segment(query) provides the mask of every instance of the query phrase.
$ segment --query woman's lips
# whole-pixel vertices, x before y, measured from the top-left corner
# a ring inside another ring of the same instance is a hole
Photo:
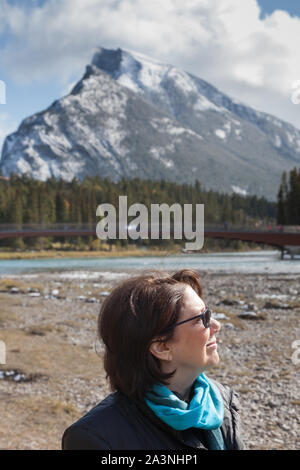
[[[209,343],[208,343],[206,347],[209,348],[217,348],[217,344],[216,341],[214,341]]]

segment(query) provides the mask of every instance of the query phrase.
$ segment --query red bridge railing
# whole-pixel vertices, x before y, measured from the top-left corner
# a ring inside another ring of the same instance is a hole
[[[207,238],[213,238],[237,240],[269,245],[281,248],[288,246],[300,246],[300,226],[270,226],[250,227],[231,225],[205,225],[204,230],[204,236]],[[0,239],[15,238],[19,237],[23,238],[36,237],[65,237],[92,236],[96,237],[96,224],[83,224],[62,223],[58,224],[0,224]],[[171,236],[174,229],[171,225],[170,232]]]

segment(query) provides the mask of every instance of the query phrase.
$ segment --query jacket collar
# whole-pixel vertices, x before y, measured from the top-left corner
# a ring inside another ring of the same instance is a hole
[[[188,429],[184,431],[180,431],[176,430],[168,425],[158,418],[155,414],[149,407],[146,403],[137,399],[132,399],[135,405],[155,426],[163,431],[167,434],[171,436],[185,446],[200,449],[206,450],[207,449],[197,436],[198,432],[193,432],[193,430]]]

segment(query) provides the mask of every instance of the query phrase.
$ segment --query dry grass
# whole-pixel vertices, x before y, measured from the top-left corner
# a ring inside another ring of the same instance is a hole
[[[0,326],[3,327],[6,323],[7,321],[12,320],[16,320],[16,318],[17,318],[15,314],[9,310],[5,309],[4,308],[0,306]]]
[[[66,377],[82,376],[88,379],[94,377],[96,371],[103,372],[103,369],[100,358],[96,356],[94,350],[86,347],[70,344],[63,341],[58,338],[54,341],[49,341],[47,336],[35,335],[29,335],[24,331],[13,329],[1,330],[1,339],[5,342],[7,349],[7,365],[2,369],[22,369],[26,374],[35,373],[45,374],[56,381]],[[16,349],[21,352],[11,356],[9,351]]]
[[[11,288],[15,287],[19,289],[20,293],[26,293],[28,292],[28,288],[41,292],[43,291],[43,285],[39,283],[33,282],[35,281],[30,281],[30,285],[18,279],[10,278],[4,278],[0,279],[0,291],[5,292],[10,292]]]
[[[300,309],[300,302],[298,301],[289,301],[287,302],[290,308],[293,309]]]
[[[213,310],[214,311],[217,313],[224,313],[228,318],[228,320],[222,320],[222,322],[227,322],[232,323],[232,325],[240,329],[247,329],[246,324],[245,326],[245,321],[241,319],[234,313],[227,308],[219,307],[214,307]]]
[[[53,332],[61,332],[64,330],[59,326],[51,324],[44,324],[42,325],[36,325],[25,328],[24,331],[29,335],[35,335],[44,336],[48,333]]]
[[[0,425],[0,443],[7,449],[53,449],[59,449],[61,446],[61,437],[64,431],[69,424],[79,418],[81,414],[72,403],[51,398],[47,396],[19,396],[12,398],[5,399],[6,405],[5,407],[0,404],[1,414],[1,421],[9,424],[9,430]],[[27,432],[30,424],[30,433]]]
[[[245,388],[239,388],[238,391],[240,394],[244,394],[251,393],[252,391],[252,389],[247,387],[243,387]]]
[[[0,327],[4,327],[9,321],[13,321],[17,320],[17,315],[15,311],[15,307],[18,302],[18,300],[13,296],[9,294],[1,293],[0,294]]]
[[[291,371],[287,369],[288,370],[281,370],[278,372],[280,377],[282,377],[289,376],[291,373]]]
[[[33,334],[34,327],[30,335],[25,331],[14,329],[6,329],[1,331],[1,338],[7,346],[6,365],[1,365],[1,370],[17,370],[33,378],[32,382],[17,383],[13,381],[0,383],[1,400],[0,405],[0,448],[13,449],[61,449],[61,436],[66,428],[84,413],[78,409],[72,393],[72,384],[75,378],[81,381],[82,393],[84,397],[85,385],[96,379],[95,390],[95,397],[97,393],[97,384],[102,388],[104,375],[102,362],[93,349],[86,346],[73,345],[63,341],[58,337],[52,336],[50,342],[47,335]],[[36,327],[37,331],[47,331],[47,324],[44,329],[40,326]],[[2,393],[3,388],[7,393]],[[65,391],[70,389],[70,394]]]
[[[177,254],[181,251],[179,248],[175,250],[165,250],[155,249],[143,250],[138,248],[136,249],[124,250],[102,251],[67,251],[47,250],[23,252],[0,252],[0,259],[8,260],[15,259],[29,259],[52,258],[82,258],[93,257],[97,258],[110,257],[116,257],[139,256],[143,257],[148,256],[164,256],[173,254]]]

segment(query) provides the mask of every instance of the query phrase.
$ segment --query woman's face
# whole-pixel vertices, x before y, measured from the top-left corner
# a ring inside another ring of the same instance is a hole
[[[219,360],[219,356],[217,350],[216,339],[216,335],[220,328],[220,323],[215,320],[211,319],[211,324],[209,328],[205,328],[201,318],[193,320],[180,325],[175,328],[173,338],[168,342],[171,347],[172,353],[172,361],[176,368],[183,370],[199,371],[218,364]],[[191,287],[187,286],[184,294],[183,305],[178,322],[188,319],[203,312],[206,307],[203,301]]]

